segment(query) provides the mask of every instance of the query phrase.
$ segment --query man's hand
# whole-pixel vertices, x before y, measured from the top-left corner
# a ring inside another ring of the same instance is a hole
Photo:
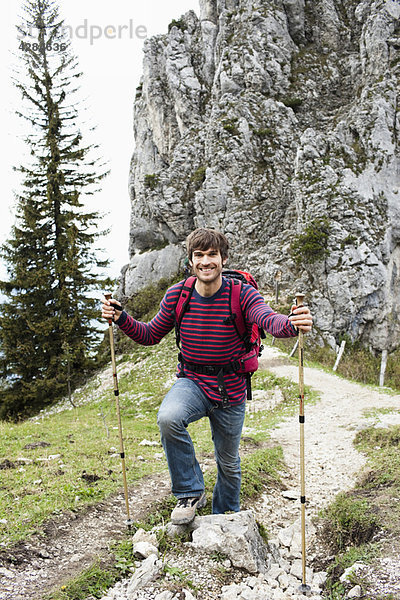
[[[291,314],[289,316],[289,320],[293,326],[305,332],[311,331],[313,320],[309,309],[307,306],[303,306],[297,307],[294,305],[291,310]]]
[[[104,298],[102,301],[102,317],[108,320],[113,322],[118,320],[122,312],[122,308],[121,303],[114,299],[109,299]],[[116,306],[120,307],[119,311]]]

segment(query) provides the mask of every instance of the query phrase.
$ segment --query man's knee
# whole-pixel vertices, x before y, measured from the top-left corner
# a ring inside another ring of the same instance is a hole
[[[240,476],[241,472],[240,459],[239,457],[233,458],[222,457],[217,457],[217,464],[219,468],[228,478],[233,477]]]
[[[161,407],[158,413],[157,418],[157,424],[161,433],[165,438],[185,428],[181,416],[174,411],[166,410]]]

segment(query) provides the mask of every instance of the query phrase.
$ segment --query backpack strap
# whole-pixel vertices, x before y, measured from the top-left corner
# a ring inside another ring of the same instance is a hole
[[[239,337],[244,343],[246,351],[250,351],[250,336],[247,329],[242,309],[241,302],[242,282],[237,279],[233,278],[229,280],[230,284],[230,320],[233,324]]]
[[[187,309],[192,295],[196,280],[196,277],[190,275],[183,283],[181,290],[180,295],[174,308],[172,312],[174,318],[175,328],[175,332],[176,344],[180,350],[180,326],[184,313]]]

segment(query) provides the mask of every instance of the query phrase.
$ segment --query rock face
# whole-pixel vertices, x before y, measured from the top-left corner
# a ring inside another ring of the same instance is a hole
[[[281,271],[281,289],[291,296],[301,287],[315,314],[315,331],[333,346],[344,332],[378,350],[396,348],[400,341],[400,169],[399,142],[400,4],[395,0],[200,0],[200,17],[191,11],[172,23],[168,33],[146,40],[142,81],[136,92],[134,125],[136,146],[130,169],[131,218],[130,247],[131,262],[122,271],[120,294],[128,297],[143,285],[143,270],[153,279],[175,274],[184,255],[183,239],[197,225],[222,229],[231,243],[231,267],[250,269],[264,289],[273,288],[276,272]],[[141,268],[151,254],[151,268]],[[297,251],[290,246],[297,240]]]

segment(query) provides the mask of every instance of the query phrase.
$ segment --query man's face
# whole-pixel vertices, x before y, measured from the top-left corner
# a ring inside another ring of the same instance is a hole
[[[205,251],[199,250],[194,250],[192,254],[192,259],[191,263],[194,275],[196,275],[199,280],[204,283],[211,283],[217,280],[221,275],[223,267],[225,264],[226,260],[223,261],[219,250],[209,249]]]

